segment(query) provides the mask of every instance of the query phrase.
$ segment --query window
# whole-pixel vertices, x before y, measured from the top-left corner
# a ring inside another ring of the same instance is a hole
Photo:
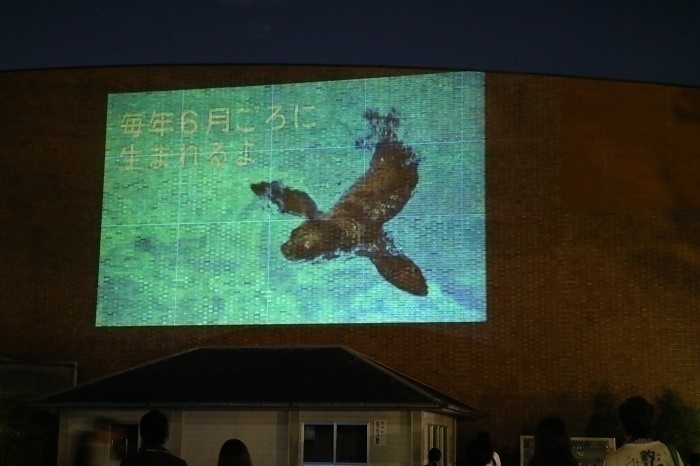
[[[441,464],[449,464],[448,457],[448,428],[445,426],[430,424],[428,426],[428,441],[427,450],[434,448],[438,448],[442,454]]]
[[[368,424],[353,424],[343,423],[319,424],[303,424],[303,464],[310,466],[325,466],[366,465],[368,461]]]

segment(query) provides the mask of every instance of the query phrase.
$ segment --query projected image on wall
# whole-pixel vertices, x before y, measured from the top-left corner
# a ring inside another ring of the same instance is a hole
[[[96,324],[100,326],[317,324],[472,322],[486,320],[484,81],[483,74],[462,72],[324,82],[109,95],[108,107],[103,204]]]

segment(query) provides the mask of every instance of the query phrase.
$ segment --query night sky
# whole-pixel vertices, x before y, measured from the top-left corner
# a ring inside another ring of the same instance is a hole
[[[582,1],[567,2],[499,0],[443,1],[411,0],[223,0],[89,1],[17,0],[4,3],[0,21],[0,70],[96,66],[174,64],[291,64],[401,66],[513,72],[602,78],[698,86],[700,82],[700,34],[696,19],[700,17],[700,2],[620,0],[614,2]]]

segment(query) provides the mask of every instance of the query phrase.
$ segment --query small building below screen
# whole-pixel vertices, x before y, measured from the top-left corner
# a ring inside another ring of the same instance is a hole
[[[93,429],[95,419],[109,419],[109,429],[98,451],[105,463],[117,465],[126,453],[134,450],[138,441],[138,424],[142,415],[150,409],[159,409],[170,418],[169,450],[192,464],[216,464],[219,448],[229,438],[239,438],[248,446],[255,464],[294,465],[376,464],[423,465],[429,448],[440,447],[446,464],[454,463],[457,418],[481,418],[480,412],[447,395],[344,347],[219,347],[196,349],[125,371],[36,401],[35,407],[60,409],[59,465],[71,464],[74,446],[82,434]]]

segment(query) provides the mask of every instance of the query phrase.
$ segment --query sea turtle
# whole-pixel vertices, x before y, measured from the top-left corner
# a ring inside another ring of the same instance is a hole
[[[285,186],[281,181],[262,182],[251,184],[252,192],[273,202],[281,212],[304,217],[305,221],[291,232],[289,239],[281,247],[281,251],[288,260],[333,259],[343,253],[351,253],[368,258],[384,278],[399,289],[418,296],[427,296],[428,287],[421,270],[414,262],[395,247],[392,240],[383,229],[384,224],[400,212],[412,196],[418,182],[418,167],[419,159],[412,149],[398,140],[394,131],[399,121],[393,111],[383,117],[370,110],[365,116],[372,122],[377,141],[368,169],[342,196],[328,212],[321,212],[311,197],[305,192]]]

